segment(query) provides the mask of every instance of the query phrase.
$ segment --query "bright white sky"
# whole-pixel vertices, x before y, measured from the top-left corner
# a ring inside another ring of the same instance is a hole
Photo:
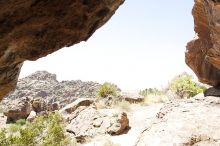
[[[137,90],[149,87],[160,87],[166,85],[170,79],[181,72],[186,71],[192,74],[191,70],[185,65],[184,59],[184,55],[186,43],[194,37],[193,22],[191,11],[193,4],[193,0],[171,0],[167,1],[137,0],[127,0],[120,8],[108,23],[98,30],[95,33],[87,42],[83,42],[68,48],[65,48],[34,62],[25,62],[21,72],[20,78],[24,77],[38,70],[46,70],[57,75],[58,80],[75,80],[79,79],[85,81],[96,81],[102,83],[106,81],[115,83],[124,90]]]

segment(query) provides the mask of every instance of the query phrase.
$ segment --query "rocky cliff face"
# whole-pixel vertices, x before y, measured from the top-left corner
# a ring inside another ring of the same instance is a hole
[[[45,99],[48,103],[52,103],[56,102],[59,103],[61,107],[62,107],[74,101],[79,98],[96,98],[97,88],[101,85],[95,82],[84,82],[79,80],[73,81],[63,81],[61,82],[57,81],[56,76],[55,74],[52,74],[45,71],[38,71],[28,76],[19,80],[16,88],[14,92],[11,93],[7,96],[5,98],[2,102],[6,105],[12,101],[13,100],[20,98],[24,98],[29,97],[27,98],[34,99],[38,98]]]
[[[195,0],[195,4],[192,13],[194,17],[195,28],[195,32],[196,32],[198,37],[187,44],[186,58],[186,62],[189,66],[196,74],[201,82],[206,83],[213,86],[218,86],[220,83],[220,1],[218,0]]]
[[[22,64],[26,60],[35,60],[53,52],[63,47],[73,45],[82,41],[85,41],[114,14],[116,10],[125,0],[64,0],[66,1],[58,0],[8,0],[6,1],[0,1],[0,92],[0,100],[10,91],[14,89],[16,85],[18,77]]]

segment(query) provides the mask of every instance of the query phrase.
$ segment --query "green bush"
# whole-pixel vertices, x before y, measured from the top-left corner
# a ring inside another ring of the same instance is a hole
[[[145,89],[140,91],[139,94],[140,95],[144,96],[145,97],[149,96],[150,95],[163,95],[164,93],[156,88],[147,88]]]
[[[60,115],[57,113],[50,113],[46,116],[40,116],[35,119],[32,123],[26,122],[26,124],[22,125],[23,123],[24,121],[21,122],[21,120],[12,125],[8,128],[10,129],[5,128],[0,130],[0,144],[1,146],[20,145],[29,145],[33,146],[37,145],[44,146],[51,146],[70,145],[74,145],[76,144],[71,144],[70,138],[65,135],[64,127]],[[11,131],[10,127],[14,127],[12,129]],[[22,124],[18,124],[18,123],[22,123]]]
[[[180,97],[183,98],[189,98],[194,96],[198,94],[199,93],[203,92],[205,89],[205,87],[200,85],[197,83],[193,81],[193,77],[192,76],[185,73],[181,75],[180,75],[172,80],[170,84],[169,85],[169,89]]]
[[[99,97],[103,97],[104,98],[110,96],[108,95],[117,96],[117,86],[111,83],[105,82],[104,84],[99,87],[97,92],[98,96]]]
[[[43,145],[47,146],[50,145],[54,146],[67,145],[69,144],[69,140],[64,133],[65,133],[64,128],[62,124],[59,123],[62,122],[62,121],[61,117],[57,114],[50,114],[48,119],[51,119],[50,123],[47,128],[47,136],[46,134],[45,138],[43,142]]]
[[[26,124],[26,120],[24,119],[20,119],[16,121],[17,126],[18,125],[22,125],[21,126]]]
[[[22,127],[20,125],[14,124],[10,124],[9,129],[10,132],[14,133],[18,131],[20,131],[18,130]]]

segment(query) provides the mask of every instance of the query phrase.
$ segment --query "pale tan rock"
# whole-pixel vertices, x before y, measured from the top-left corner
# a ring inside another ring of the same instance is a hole
[[[202,94],[200,99],[198,95],[192,99],[180,100],[173,101],[169,103],[166,103],[164,107],[158,112],[158,116],[148,125],[142,131],[139,137],[135,146],[169,146],[173,145],[182,146],[216,146],[220,145],[220,134],[219,130],[220,126],[219,124],[220,120],[220,106],[219,108],[220,103],[220,99],[216,97],[204,97]]]
[[[70,114],[74,112],[78,107],[83,106],[89,106],[95,101],[92,99],[80,98],[78,99],[72,103],[70,104],[69,104],[60,110],[61,113],[66,113]]]
[[[67,114],[63,115],[67,122],[69,123],[66,128],[68,132],[74,134],[75,137],[84,137],[91,138],[99,135],[110,134],[115,135],[119,135],[123,133],[129,126],[129,120],[126,113],[122,113],[117,111],[116,110],[114,115],[110,114],[109,115],[109,111],[105,111],[96,109],[96,108],[91,105],[92,106],[87,107],[85,106],[81,106],[79,107],[67,116]]]
[[[27,116],[27,121],[32,122],[36,117],[37,113],[35,111],[31,111],[28,117]]]

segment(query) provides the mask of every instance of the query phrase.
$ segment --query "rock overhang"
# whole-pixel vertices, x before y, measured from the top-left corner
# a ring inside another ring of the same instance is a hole
[[[194,29],[197,35],[197,38],[191,41],[187,44],[187,49],[185,57],[186,64],[194,71],[200,81],[204,83],[208,84],[212,86],[219,86],[220,82],[220,1],[214,0],[195,0],[195,3],[192,12],[192,14],[194,18],[194,22],[195,26]]]
[[[107,22],[124,1],[125,0],[64,0],[66,1],[58,0],[10,0],[6,1],[0,1],[0,100],[11,91],[15,89],[17,81],[22,65],[25,60],[31,60],[33,61],[52,53],[64,47],[71,46],[80,42],[85,41],[99,28]]]

